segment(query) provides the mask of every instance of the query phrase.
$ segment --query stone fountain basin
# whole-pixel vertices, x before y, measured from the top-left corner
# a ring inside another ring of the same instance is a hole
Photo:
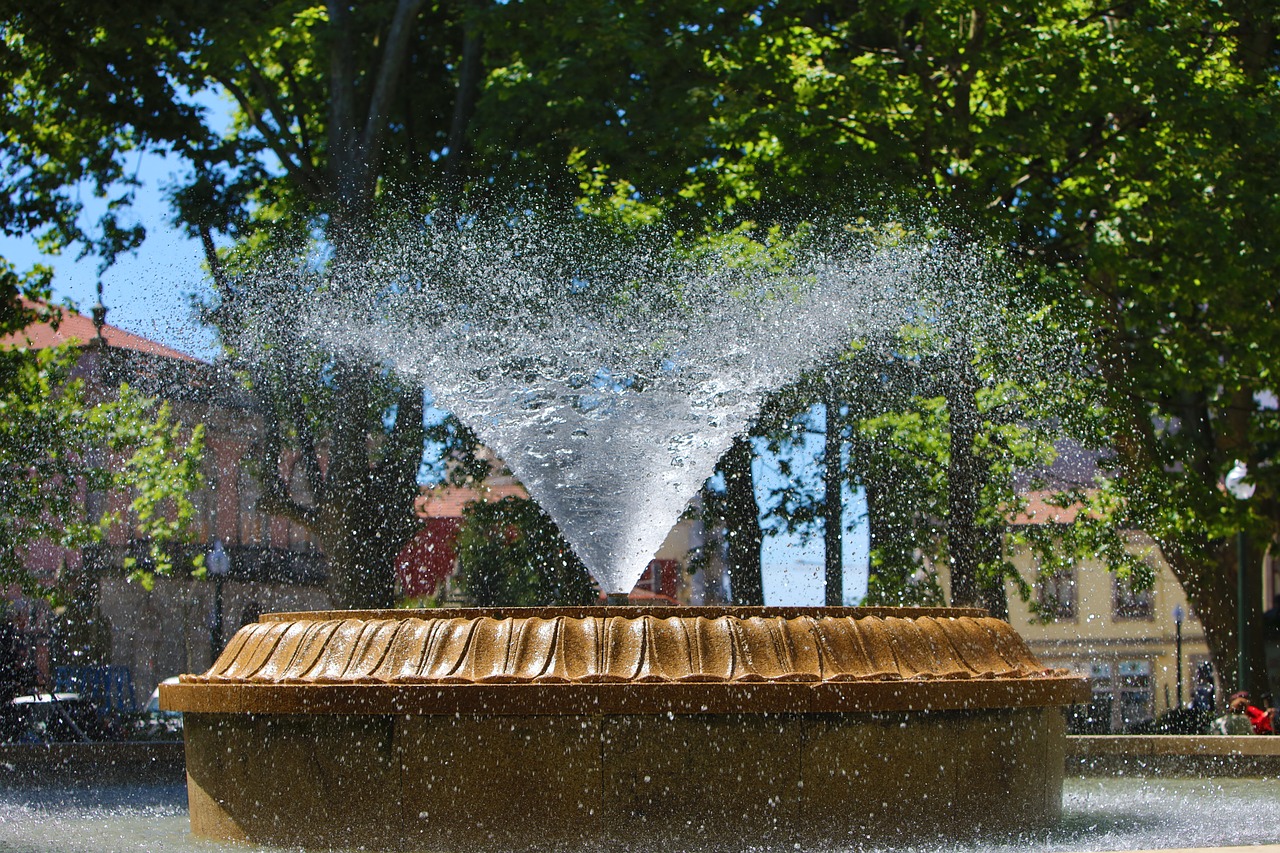
[[[1007,623],[972,609],[819,608],[621,608],[382,611],[271,614],[239,630],[210,671],[161,688],[162,707],[183,711],[192,833],[205,837],[305,846],[370,846],[380,849],[523,849],[603,843],[647,848],[658,841],[724,844],[886,841],[1037,828],[1058,822],[1066,735],[1061,706],[1088,700],[1088,681],[1041,665]]]

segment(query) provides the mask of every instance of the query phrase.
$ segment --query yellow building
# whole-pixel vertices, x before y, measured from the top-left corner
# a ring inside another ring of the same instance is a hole
[[[1030,554],[1015,555],[1014,563],[1033,589],[1031,601],[1023,601],[1013,589],[1009,589],[1010,621],[1045,665],[1069,669],[1092,679],[1094,700],[1088,709],[1076,708],[1074,728],[1117,732],[1179,706],[1179,663],[1181,664],[1181,704],[1189,703],[1198,684],[1197,676],[1211,661],[1203,629],[1188,603],[1183,591],[1155,544],[1143,534],[1133,533],[1130,543],[1134,553],[1142,556],[1156,572],[1153,588],[1137,593],[1097,561],[1080,561],[1071,572],[1040,582]],[[1179,619],[1182,637],[1180,662],[1178,647]],[[1032,609],[1038,603],[1044,616]]]

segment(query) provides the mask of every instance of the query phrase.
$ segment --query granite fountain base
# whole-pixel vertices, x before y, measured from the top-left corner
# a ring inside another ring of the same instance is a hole
[[[780,608],[675,609],[586,608],[274,614],[240,630],[209,672],[162,689],[162,706],[184,712],[191,831],[197,836],[275,844],[403,849],[512,849],[715,840],[712,846],[820,842],[837,846],[942,837],[957,839],[1054,825],[1061,814],[1065,736],[1061,706],[1088,699],[1087,681],[1042,666],[1008,624],[968,609]]]

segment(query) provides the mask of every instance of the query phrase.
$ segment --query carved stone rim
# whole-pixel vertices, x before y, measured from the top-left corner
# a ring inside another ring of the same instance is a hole
[[[819,608],[638,608],[634,607],[332,612],[272,614],[240,630],[207,674],[183,676],[183,683],[162,688],[161,699],[167,709],[204,713],[425,714],[801,713],[1023,707],[1070,704],[1088,699],[1087,680],[1043,667],[1008,624],[971,609]]]
[[[985,608],[962,607],[915,607],[869,606],[843,607],[721,605],[713,606],[633,605],[623,606],[584,605],[580,606],[448,608],[422,609],[387,609],[273,612],[259,615],[258,622],[281,621],[347,619],[397,619],[406,618],[439,619],[487,617],[492,618],[612,617],[635,618],[645,616],[670,617],[739,618],[762,617],[766,618],[829,617],[862,618],[866,616],[912,618],[927,616],[939,618],[988,617],[989,613]]]
[[[1087,701],[1091,691],[1086,679],[1071,677],[1048,677],[1032,680],[1010,681],[988,680],[822,684],[719,684],[415,685],[264,685],[188,683],[161,685],[161,708],[192,713],[276,715],[554,716],[687,715],[788,715],[915,712],[938,713],[1063,706]]]

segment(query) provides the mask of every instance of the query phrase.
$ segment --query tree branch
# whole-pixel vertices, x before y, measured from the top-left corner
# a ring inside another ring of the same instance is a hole
[[[329,175],[334,189],[342,198],[346,195],[344,188],[355,179],[352,148],[355,142],[355,71],[351,38],[352,30],[349,5],[345,0],[329,0],[327,8],[333,46],[330,53],[329,84],[329,101],[330,107],[328,137]]]
[[[298,158],[300,167],[308,169],[312,168],[309,148],[304,148],[301,142],[293,137],[286,129],[293,119],[298,119],[301,127],[300,118],[284,108],[270,83],[253,62],[246,55],[244,59],[254,86],[266,102],[268,110],[274,119],[279,132],[287,148],[291,149]]]
[[[367,164],[366,181],[371,180],[377,174],[381,153],[379,143],[385,130],[387,114],[389,110],[414,31],[414,22],[424,0],[399,0],[387,33],[386,43],[371,97],[363,131],[360,141],[360,149]]]
[[[224,268],[221,260],[217,253],[211,229],[208,225],[199,224],[199,234],[203,252],[219,294],[226,295],[227,281]]]
[[[447,192],[454,194],[460,190],[462,170],[467,137],[467,132],[478,96],[482,62],[482,37],[475,32],[472,24],[466,24],[462,60],[452,118],[447,143],[449,151],[445,164],[444,183]]]
[[[279,53],[289,99],[294,103],[300,103],[304,101],[304,96],[302,88],[293,72],[294,63],[289,54],[282,45]],[[303,151],[307,152],[308,159],[312,160],[313,143],[307,121],[305,112],[296,109],[293,114],[298,123],[299,129],[299,140]]]
[[[288,147],[280,138],[280,134],[267,123],[258,112],[245,92],[238,84],[226,77],[216,77],[217,82],[230,92],[255,128],[257,129],[273,152],[277,155],[288,172],[314,191],[321,188],[307,164],[295,162]]]

